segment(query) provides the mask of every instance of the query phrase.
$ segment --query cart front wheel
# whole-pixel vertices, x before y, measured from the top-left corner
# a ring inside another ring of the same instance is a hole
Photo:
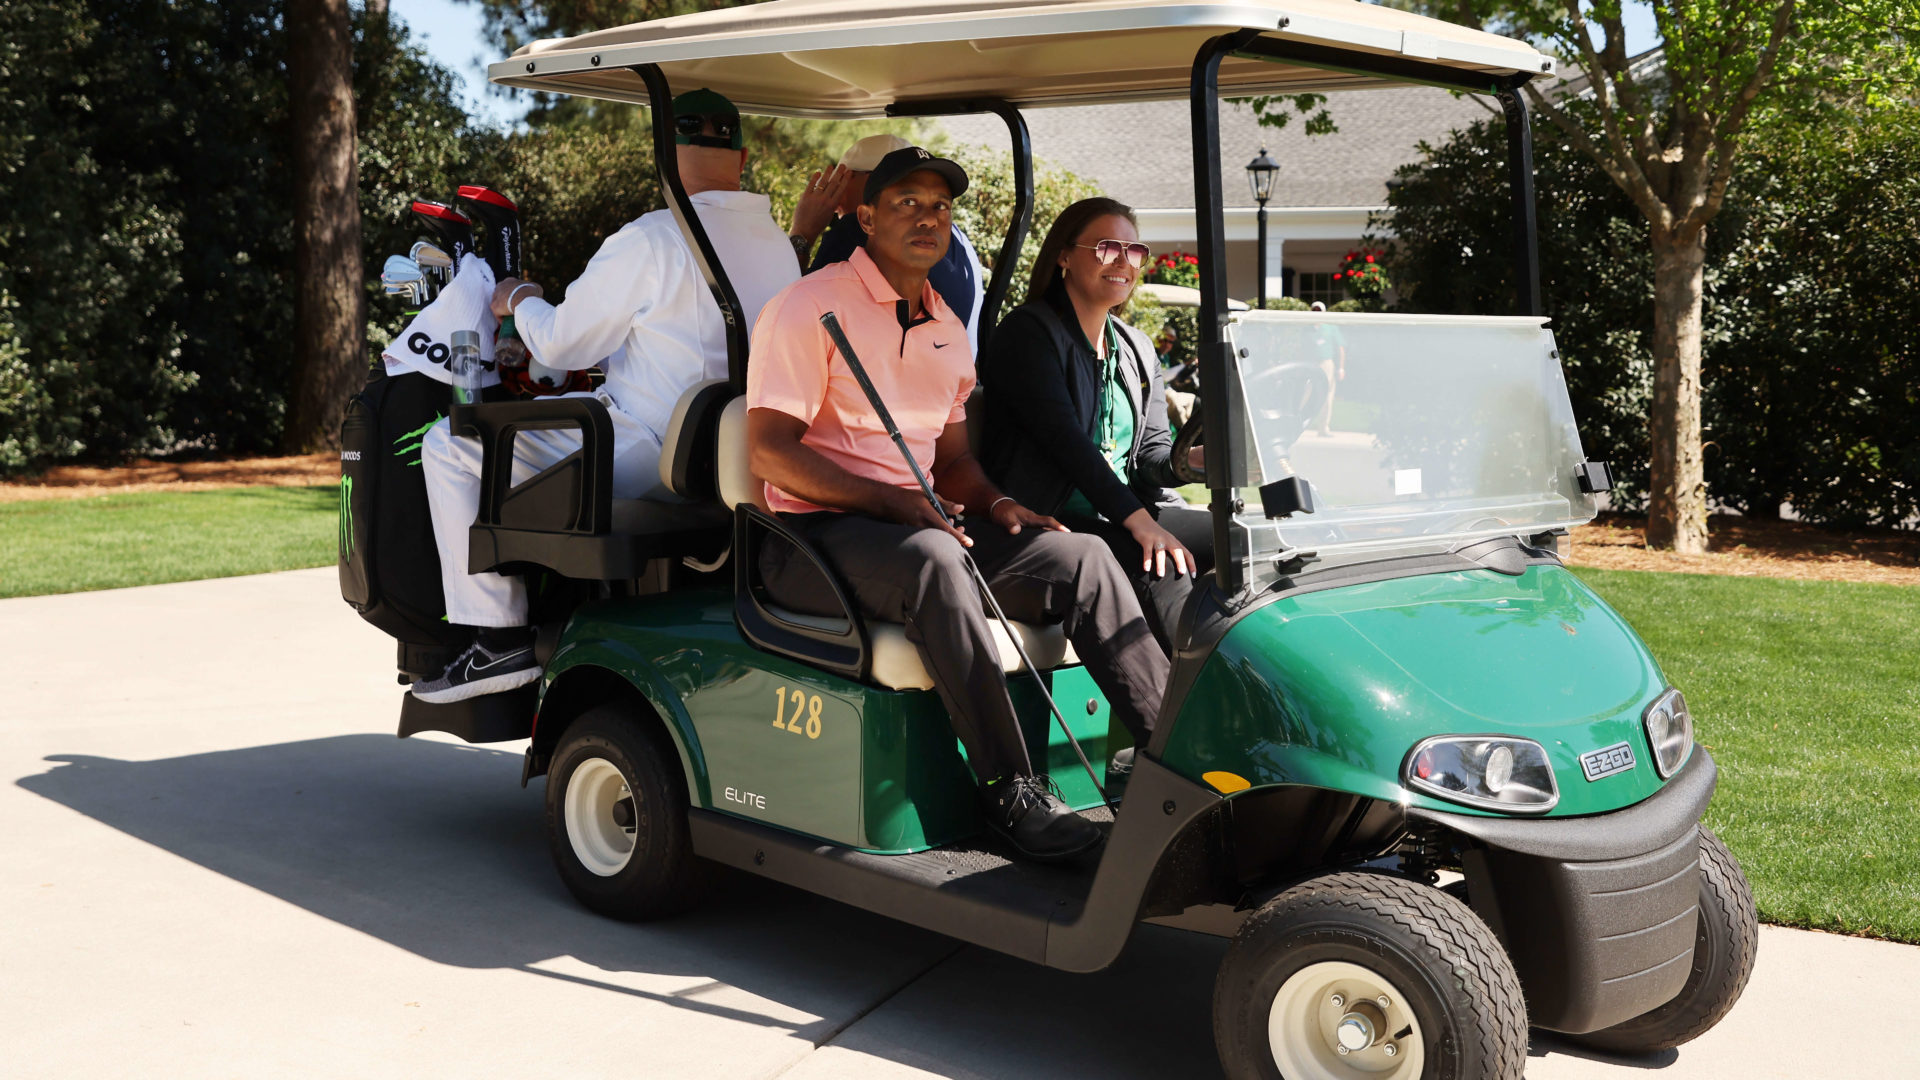
[[[1485,925],[1461,902],[1425,885],[1381,874],[1340,873],[1306,882],[1275,897],[1247,920],[1233,941],[1215,984],[1214,1021],[1218,1051],[1228,1077],[1268,1080],[1519,1080],[1524,1071],[1527,1037],[1525,1005],[1518,979],[1504,951]]]
[[[1567,1038],[1589,1047],[1620,1054],[1647,1054],[1676,1047],[1697,1038],[1723,1019],[1740,997],[1751,974],[1757,953],[1757,915],[1748,882],[1728,848],[1705,825],[1700,827],[1700,905],[1693,964],[1687,983],[1673,1000],[1645,1014],[1604,1030]]]
[[[548,778],[546,813],[550,847],[561,879],[580,902],[597,913],[628,921],[653,919],[681,912],[698,900],[705,878],[704,867],[692,853],[687,824],[687,793],[676,750],[663,736],[608,705],[583,714],[567,731],[555,753]]]

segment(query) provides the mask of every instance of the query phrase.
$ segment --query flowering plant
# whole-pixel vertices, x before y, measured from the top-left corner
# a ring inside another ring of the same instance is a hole
[[[1151,283],[1176,285],[1194,288],[1199,288],[1198,257],[1177,251],[1163,254],[1154,259],[1146,269],[1145,280]]]
[[[1388,290],[1391,284],[1380,260],[1384,253],[1380,248],[1361,247],[1350,251],[1342,259],[1339,270],[1332,275],[1334,281],[1344,286],[1348,295],[1357,299],[1376,299]]]

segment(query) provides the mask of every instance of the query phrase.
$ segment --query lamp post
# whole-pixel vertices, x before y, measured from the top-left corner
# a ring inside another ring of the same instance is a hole
[[[1267,297],[1267,215],[1266,204],[1271,196],[1278,165],[1267,153],[1263,145],[1258,156],[1246,166],[1247,173],[1253,196],[1258,206],[1257,220],[1258,226],[1257,260],[1258,282],[1258,307],[1264,309]]]

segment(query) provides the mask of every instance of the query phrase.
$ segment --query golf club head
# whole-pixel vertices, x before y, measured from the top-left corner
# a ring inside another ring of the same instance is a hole
[[[411,205],[411,210],[431,233],[440,249],[447,253],[455,265],[467,254],[474,251],[472,220],[465,215],[444,204],[416,199]]]
[[[497,279],[521,276],[522,266],[521,231],[517,208],[513,202],[492,189],[476,185],[461,185],[458,190],[456,201],[469,217],[480,224],[482,237],[480,243],[481,253],[488,262]]]
[[[380,278],[385,291],[391,294],[405,293],[410,297],[418,297],[425,280],[420,268],[411,258],[399,255],[391,255],[386,261]]]
[[[427,241],[419,241],[412,246],[409,255],[429,278],[438,284],[443,285],[450,281],[453,271],[454,263],[451,257],[439,247]]]

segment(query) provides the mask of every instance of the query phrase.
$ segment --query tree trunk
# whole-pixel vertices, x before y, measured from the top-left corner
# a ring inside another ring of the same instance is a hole
[[[1651,453],[1650,499],[1646,534],[1648,546],[1693,554],[1707,551],[1707,507],[1702,440],[1702,310],[1705,250],[1703,229],[1684,239],[1655,229],[1652,240],[1655,286],[1653,346],[1655,369],[1652,409],[1650,417]]]
[[[358,196],[350,14],[346,0],[289,0],[287,12],[288,73],[294,154],[295,317],[293,378],[282,445],[291,453],[317,452],[337,446],[337,431],[347,397],[362,381],[367,366],[361,282],[361,229]]]

